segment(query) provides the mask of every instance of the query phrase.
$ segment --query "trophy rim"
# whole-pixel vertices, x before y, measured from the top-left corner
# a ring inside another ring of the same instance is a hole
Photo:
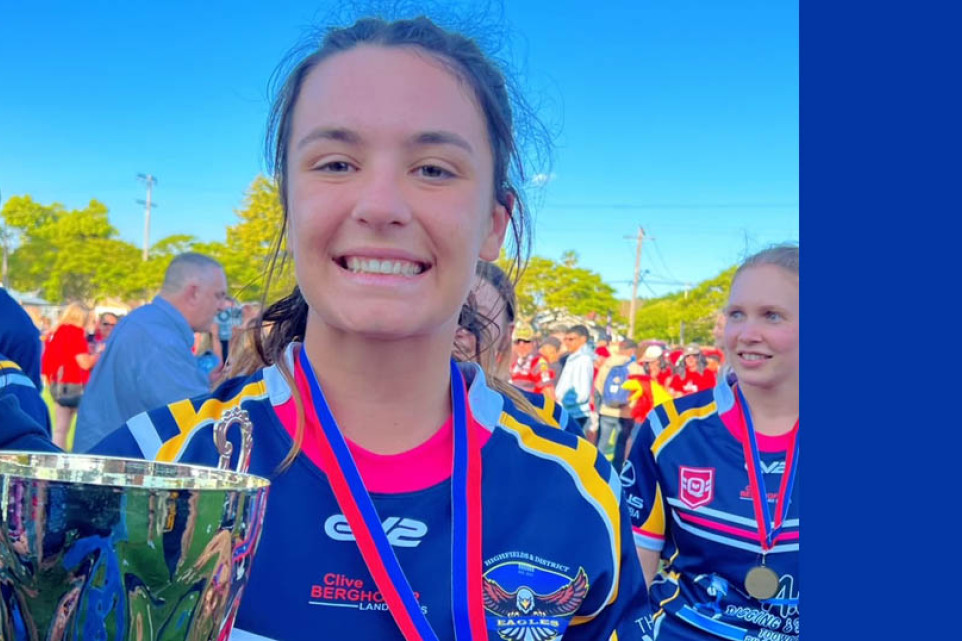
[[[146,490],[251,491],[256,492],[268,489],[271,481],[258,475],[215,467],[176,462],[156,461],[126,457],[54,452],[20,451],[0,451],[0,478],[18,478],[29,481],[41,481],[115,488],[125,490],[141,489]]]

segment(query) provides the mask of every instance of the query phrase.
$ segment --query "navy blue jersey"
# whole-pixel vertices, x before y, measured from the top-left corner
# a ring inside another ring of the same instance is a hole
[[[787,641],[797,639],[799,612],[799,518],[797,474],[787,519],[773,549],[766,555],[765,564],[779,575],[779,591],[773,599],[761,602],[749,596],[744,587],[745,574],[760,562],[762,556],[742,442],[744,425],[731,388],[724,380],[713,389],[669,401],[655,408],[641,427],[621,477],[626,490],[636,546],[661,552],[663,564],[651,587],[656,639],[723,639]],[[787,436],[783,437],[759,437],[760,456],[770,511],[775,514],[776,497],[785,467]]]
[[[560,428],[577,436],[584,437],[584,432],[580,424],[559,404],[542,394],[531,392],[518,388],[519,392],[527,399],[537,412],[542,422],[550,426]],[[512,414],[516,419],[521,411],[509,399],[505,406],[505,411]]]
[[[477,365],[463,364],[472,421],[490,433],[482,448],[482,568],[489,639],[642,640],[639,622],[650,619],[650,607],[634,548],[619,480],[606,460],[588,442],[506,410],[511,403],[487,386]],[[275,473],[293,445],[288,430],[280,421],[276,409],[290,401],[291,391],[276,367],[268,367],[247,378],[229,380],[208,396],[182,401],[137,416],[95,448],[98,453],[215,465],[211,425],[229,408],[242,406],[254,424],[250,473],[271,477],[272,483],[262,538],[237,619],[236,627],[283,641],[324,638],[393,640],[402,638],[365,565],[324,473],[302,451],[284,473]],[[441,640],[454,639],[451,609],[451,491],[449,479],[416,492],[371,494],[388,538],[425,614]],[[236,453],[240,440],[232,433]]]
[[[0,353],[0,393],[16,397],[20,410],[36,422],[43,429],[48,437],[51,433],[51,424],[50,413],[38,389],[31,378],[21,368],[17,363]],[[0,421],[4,417],[0,416]]]
[[[41,361],[42,347],[39,331],[28,314],[20,304],[8,294],[4,288],[0,286],[0,353],[5,354],[8,359],[16,362],[25,375],[30,379],[38,390],[42,388],[41,371]]]

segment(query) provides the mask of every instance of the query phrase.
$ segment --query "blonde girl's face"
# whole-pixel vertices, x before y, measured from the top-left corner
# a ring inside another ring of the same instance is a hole
[[[471,285],[477,259],[495,260],[504,237],[509,212],[494,200],[492,155],[485,118],[469,86],[433,57],[416,48],[361,46],[325,59],[306,76],[293,112],[288,159],[288,230],[298,283],[310,309],[309,321],[345,332],[385,339],[440,333],[453,340],[459,311]]]
[[[724,333],[725,352],[741,384],[770,389],[783,385],[798,385],[799,359],[799,292],[797,275],[775,265],[759,265],[745,270],[738,275],[732,285],[726,313],[727,318]]]

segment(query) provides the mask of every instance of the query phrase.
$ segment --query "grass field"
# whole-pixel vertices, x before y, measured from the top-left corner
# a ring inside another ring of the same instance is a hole
[[[51,425],[54,425],[55,421],[55,417],[54,402],[49,391],[49,386],[44,386],[42,396],[48,408],[51,419]],[[67,450],[70,451],[72,449],[74,437],[76,420],[76,415],[71,422],[67,437]]]

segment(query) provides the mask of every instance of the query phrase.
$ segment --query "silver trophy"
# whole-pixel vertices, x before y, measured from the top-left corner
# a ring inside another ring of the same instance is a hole
[[[229,638],[259,540],[267,501],[269,481],[246,473],[251,447],[251,423],[242,409],[227,412],[213,429],[223,468],[230,463],[231,445],[226,438],[227,429],[237,425],[243,434],[237,470],[70,454],[0,453],[0,639],[15,641],[124,641],[220,641]]]

